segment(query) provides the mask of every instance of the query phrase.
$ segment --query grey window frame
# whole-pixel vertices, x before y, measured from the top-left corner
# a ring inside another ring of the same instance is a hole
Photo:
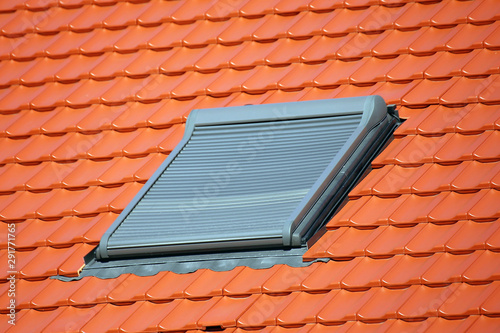
[[[119,249],[108,249],[108,242],[114,232],[186,145],[192,136],[196,126],[203,126],[250,123],[327,117],[363,113],[358,126],[341,149],[323,172],[291,215],[284,227],[282,236],[279,240],[269,239],[269,246],[276,246],[279,242],[283,248],[302,247],[325,222],[339,206],[349,190],[360,177],[373,158],[392,135],[393,131],[401,122],[393,108],[387,106],[381,96],[360,97],[244,106],[224,108],[193,110],[187,119],[184,137],[114,222],[103,235],[95,253],[97,259],[103,260],[139,256],[164,255],[187,252],[223,251],[256,247],[261,248],[266,246],[266,242],[243,238],[221,244],[215,238],[213,243],[195,244],[183,244],[164,246],[156,244],[150,244],[144,239],[144,246]]]

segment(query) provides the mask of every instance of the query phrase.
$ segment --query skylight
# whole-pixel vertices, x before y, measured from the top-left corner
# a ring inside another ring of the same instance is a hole
[[[310,237],[323,226],[399,123],[399,119],[379,96],[196,110],[192,111],[187,121],[183,139],[103,236],[96,252],[97,260],[143,256],[172,255],[254,249],[287,249],[304,246]]]

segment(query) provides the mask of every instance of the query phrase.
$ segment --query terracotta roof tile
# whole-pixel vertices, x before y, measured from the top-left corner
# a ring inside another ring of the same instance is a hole
[[[81,330],[85,331],[106,330],[116,330],[139,308],[140,304],[138,303],[128,306],[117,306],[108,303],[108,304],[97,305],[89,309],[87,316],[80,316],[85,318]],[[152,310],[151,315],[155,314]]]
[[[237,326],[237,319],[248,309],[252,307],[252,306],[260,296],[258,295],[252,295],[246,298],[239,298],[223,297],[200,318],[197,324],[201,328],[207,329],[207,327],[220,326],[224,328],[233,327]]]
[[[164,317],[170,313],[175,307],[176,303],[172,302],[168,303],[158,303],[160,304],[149,302],[138,302],[130,306],[124,306],[130,310],[128,310],[129,315],[121,320],[117,321],[112,327],[117,331],[131,332],[135,331],[150,332],[157,332],[157,323]],[[119,307],[110,308],[109,311],[119,311],[123,306],[117,306]],[[98,320],[106,320],[105,316],[109,313],[103,313],[103,317]],[[98,322],[96,319],[96,326]]]
[[[428,225],[424,224],[417,224],[416,226],[410,227],[403,227],[391,226],[383,227],[382,233],[365,248],[366,255],[374,258],[388,256],[386,255],[404,254],[408,253],[406,245],[418,235],[420,235],[421,231]]]
[[[276,317],[293,301],[295,294],[291,294],[289,295],[260,295],[252,306],[248,309],[238,318],[237,325],[238,327],[249,328],[256,328],[268,326],[273,326],[277,324]]]
[[[172,306],[175,306],[161,321],[158,326],[158,329],[166,331],[186,330],[199,328],[203,328],[199,323],[200,318],[207,314],[209,310],[222,300],[219,298],[212,298],[208,300],[193,301],[188,299],[180,300],[174,300]]]
[[[41,312],[33,310],[28,310],[23,313],[22,318],[24,318],[15,329],[19,331],[28,330],[34,329],[41,332],[46,326],[51,325],[51,322],[61,314],[66,308],[59,308],[54,311],[46,312]]]
[[[299,293],[293,296],[295,296],[292,301],[277,317],[277,324],[285,326],[300,325],[318,322],[317,319],[318,312],[330,302],[331,302],[336,293],[319,294],[303,293]]]
[[[47,1],[8,1],[0,4],[0,159],[0,234],[8,234],[8,224],[16,224],[17,316],[16,327],[0,322],[1,331],[173,331],[201,332],[217,329],[238,333],[253,329],[276,332],[373,331],[495,331],[498,327],[498,281],[500,160],[498,146],[500,123],[498,91],[500,30],[495,0],[461,1],[438,1],[374,0],[249,2],[73,0]],[[166,271],[153,276],[124,275],[106,280],[93,277],[69,282],[48,279],[55,274],[75,278],[84,264],[83,258],[99,241],[101,236],[183,136],[185,120],[191,109],[355,96],[379,93],[387,103],[396,103],[401,115],[408,119],[395,131],[395,138],[372,163],[373,170],[350,192],[350,201],[328,222],[326,233],[308,250],[303,260],[324,259],[303,269],[281,265],[259,270],[241,266],[225,272],[202,270],[181,275]],[[0,243],[1,282],[0,313],[8,314],[7,275],[8,243],[5,236]]]

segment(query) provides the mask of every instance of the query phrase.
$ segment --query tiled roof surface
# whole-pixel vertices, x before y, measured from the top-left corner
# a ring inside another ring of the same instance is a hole
[[[277,332],[369,332],[380,331],[403,332],[498,331],[500,327],[500,11],[497,0],[421,0],[252,1],[244,0],[204,1],[30,0],[0,1],[0,227],[1,331],[16,332],[179,331],[223,328],[228,332],[255,329]],[[366,95],[379,94],[389,103],[396,103],[402,116],[409,119],[396,131],[394,141],[373,161],[373,169],[351,193],[349,202],[328,224],[326,234],[305,254],[305,259],[332,258],[305,268],[292,268],[282,265],[260,271],[241,266],[226,272],[202,270],[182,275],[166,272],[147,277],[126,275],[106,280],[90,277],[68,283],[48,278],[55,275],[76,277],[83,264],[83,257],[99,242],[99,238],[182,137],[186,117],[192,109]],[[16,224],[17,305],[17,324],[12,328],[7,322],[7,224]]]

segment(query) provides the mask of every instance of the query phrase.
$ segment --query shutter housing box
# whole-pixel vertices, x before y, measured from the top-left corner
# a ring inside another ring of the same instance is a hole
[[[399,118],[390,111],[380,96],[350,98],[195,110],[188,116],[184,137],[104,235],[96,251],[97,259],[108,259],[129,257],[253,249],[301,247],[331,216],[399,123]]]

